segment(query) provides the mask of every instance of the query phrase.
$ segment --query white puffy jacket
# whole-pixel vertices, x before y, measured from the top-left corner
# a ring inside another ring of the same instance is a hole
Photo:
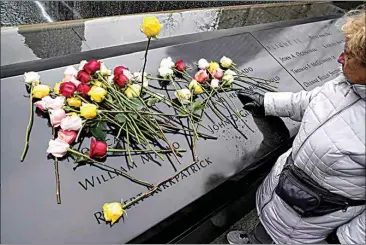
[[[279,157],[275,165],[256,193],[257,209],[260,220],[268,233],[276,243],[326,243],[324,239],[335,229],[337,229],[337,235],[341,243],[365,243],[365,205],[349,207],[346,212],[338,211],[319,217],[302,218],[285,203],[280,198],[274,191],[277,185],[279,176],[288,155],[292,152],[292,156],[295,165],[304,171],[319,184],[330,191],[355,200],[365,200],[366,176],[365,149],[366,85],[352,85],[342,74],[335,79],[326,83],[322,86],[307,92],[303,91],[296,93],[285,92],[277,93],[266,93],[264,99],[266,115],[270,115],[290,118],[301,123],[299,131],[290,150]]]

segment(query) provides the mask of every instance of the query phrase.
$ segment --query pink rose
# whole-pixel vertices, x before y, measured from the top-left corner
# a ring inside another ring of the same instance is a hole
[[[203,83],[209,78],[209,76],[206,71],[207,70],[202,70],[198,71],[195,75],[195,80],[196,80],[200,83],[202,84]]]
[[[69,149],[69,144],[68,144],[60,139],[58,137],[57,139],[49,141],[49,146],[46,152],[51,154],[56,157],[62,157],[66,155],[67,153],[68,147]]]
[[[35,102],[34,105],[38,108],[44,112],[45,111],[49,109],[53,110],[62,109],[65,103],[65,97],[61,96],[59,96],[55,98],[54,99],[49,96],[46,96],[42,98],[42,100]]]
[[[56,127],[60,126],[62,119],[66,117],[66,114],[64,110],[62,109],[57,109],[55,110],[50,110],[51,113],[50,116],[51,125],[54,127]]]
[[[67,130],[59,130],[58,133],[58,139],[59,139],[67,143],[68,144],[72,144],[75,140],[77,136],[77,133],[75,131]]]
[[[213,69],[212,76],[217,79],[221,79],[223,76],[223,70],[219,68],[214,70]]]

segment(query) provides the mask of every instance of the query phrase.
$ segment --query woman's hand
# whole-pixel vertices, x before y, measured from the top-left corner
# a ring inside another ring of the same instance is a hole
[[[243,90],[241,90],[237,92],[237,96],[244,106],[244,109],[248,111],[254,116],[265,116],[264,100],[264,96],[263,95],[256,92],[250,92]]]

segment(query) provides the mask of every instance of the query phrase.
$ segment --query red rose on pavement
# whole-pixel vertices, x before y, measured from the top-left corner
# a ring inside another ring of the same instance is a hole
[[[104,142],[98,141],[93,138],[92,138],[90,147],[89,156],[91,158],[102,158],[106,156],[107,150],[107,144]]]
[[[127,81],[130,80],[123,74],[118,75],[120,76],[115,76],[113,79],[115,85],[121,88],[125,86]]]
[[[209,77],[209,76],[206,71],[207,70],[202,70],[198,71],[195,75],[195,80],[196,80],[200,83],[204,83]]]
[[[84,71],[84,70],[80,70],[82,71],[79,71],[76,78],[83,83],[88,83],[91,79],[91,78],[90,74]]]
[[[61,83],[60,88],[60,94],[68,98],[71,97],[76,90],[76,87],[74,83],[70,82],[63,82],[65,83]]]
[[[84,65],[83,70],[87,72],[88,74],[92,74],[98,70],[99,70],[101,65],[100,61],[96,60],[97,59],[93,59],[91,60]]]
[[[182,71],[181,72],[187,69],[187,65],[183,63],[183,60],[179,60],[175,63],[175,67],[178,71]]]
[[[77,89],[78,93],[79,91],[83,97],[86,97],[91,88],[86,84],[84,83],[82,83],[78,85]]]
[[[114,70],[114,76],[117,77],[122,74],[123,74],[123,70],[127,70],[129,69],[123,66],[117,66]]]

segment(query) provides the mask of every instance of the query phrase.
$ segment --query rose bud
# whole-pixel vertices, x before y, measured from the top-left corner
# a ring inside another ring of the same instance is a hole
[[[87,83],[91,80],[91,76],[86,72],[83,70],[79,71],[77,74],[77,78],[76,76],[77,80],[78,80],[83,83]]]
[[[58,139],[62,140],[63,141],[68,144],[72,144],[75,140],[77,136],[77,133],[75,131],[67,130],[59,130],[58,133]]]
[[[181,72],[187,69],[187,65],[183,63],[183,60],[179,60],[175,63],[175,67],[178,71],[182,71]]]
[[[91,88],[87,84],[83,83],[82,83],[77,87],[77,91],[80,92],[83,97],[86,97]]]
[[[195,80],[196,80],[200,83],[204,83],[209,77],[209,76],[206,71],[207,70],[202,70],[198,71],[195,75]]]
[[[60,94],[68,98],[71,97],[76,90],[76,87],[74,83],[70,82],[65,82],[60,85]]]
[[[103,213],[105,221],[110,222],[111,222],[112,225],[122,216],[125,211],[123,208],[122,204],[117,202],[113,202],[115,203],[105,203],[103,206]]]
[[[87,72],[88,74],[92,74],[96,72],[96,71],[100,69],[101,64],[100,61],[96,60],[97,59],[93,59],[91,60],[84,65],[83,70]]]
[[[105,142],[94,140],[96,139],[92,138],[90,147],[89,156],[91,158],[102,158],[106,156],[107,150],[107,145]]]
[[[129,69],[123,66],[117,66],[116,68],[115,66],[114,72],[114,76],[118,77],[119,75],[123,74],[124,70],[128,70]]]
[[[121,74],[120,75],[116,77],[116,75],[113,80],[115,85],[121,88],[125,86],[127,81],[129,80],[125,75]]]
[[[212,76],[217,79],[221,79],[222,78],[224,73],[222,69],[219,68],[214,70],[213,69]]]

